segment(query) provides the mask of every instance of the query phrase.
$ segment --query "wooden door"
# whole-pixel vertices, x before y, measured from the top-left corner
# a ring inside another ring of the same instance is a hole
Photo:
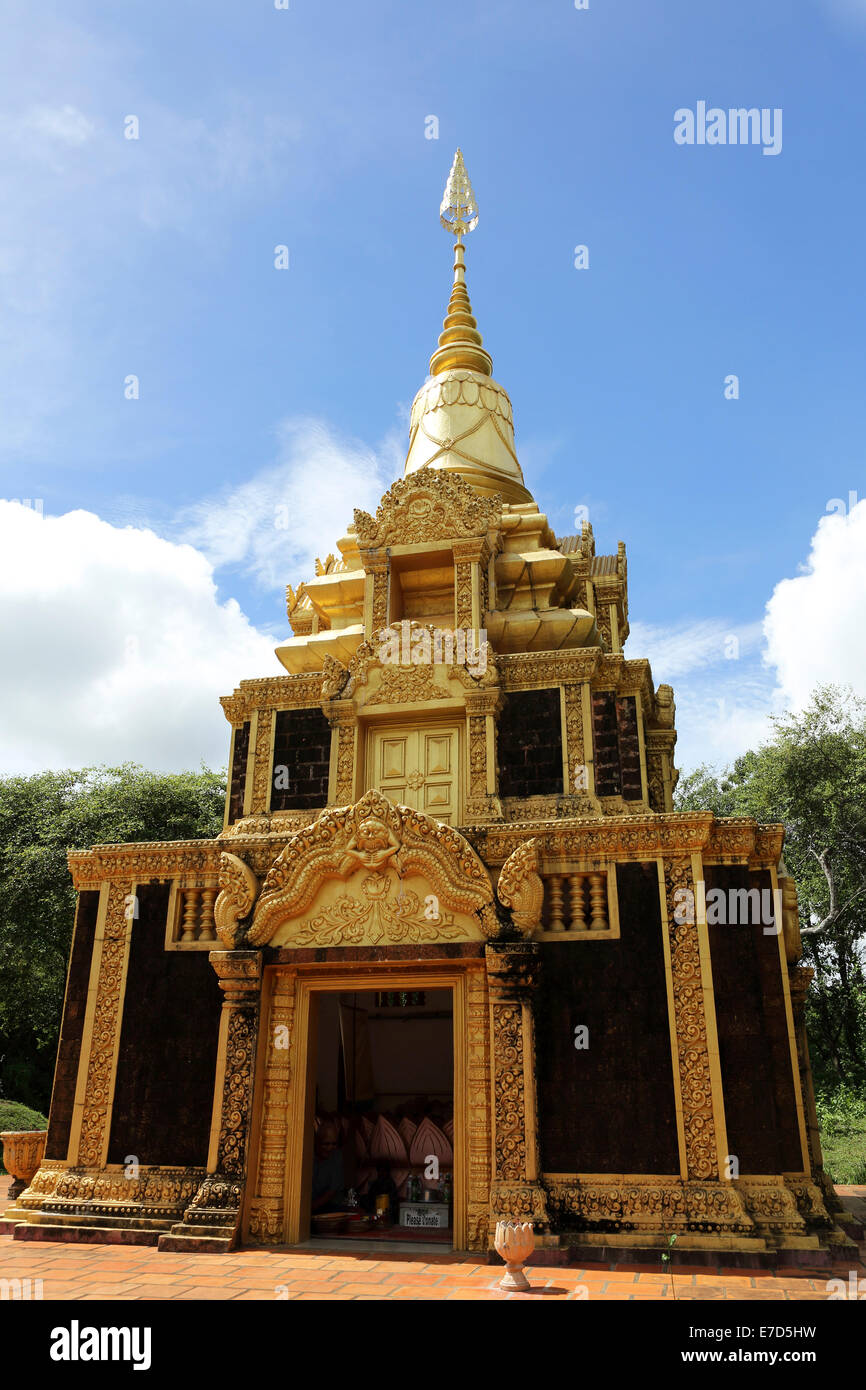
[[[448,824],[458,824],[460,818],[458,764],[459,733],[458,728],[437,726],[425,729],[390,726],[372,730],[370,745],[370,774],[367,785],[375,786],[392,800],[422,811],[436,820]]]

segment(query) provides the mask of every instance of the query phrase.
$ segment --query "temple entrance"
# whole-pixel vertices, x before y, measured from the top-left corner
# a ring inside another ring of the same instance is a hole
[[[428,986],[423,978],[396,988],[318,990],[310,1012],[308,1074],[312,1112],[305,1137],[303,1203],[307,1210],[311,1239],[454,1244],[454,1005],[452,988]]]

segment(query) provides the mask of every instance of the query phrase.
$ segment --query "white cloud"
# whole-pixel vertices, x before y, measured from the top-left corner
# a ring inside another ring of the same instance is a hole
[[[803,573],[777,584],[767,606],[764,624],[767,662],[775,667],[779,693],[789,707],[803,708],[816,685],[824,683],[850,684],[859,695],[866,695],[866,498],[845,514],[827,515],[820,520]]]
[[[216,568],[234,566],[268,590],[313,577],[315,557],[338,553],[336,543],[352,520],[354,507],[375,511],[382,494],[402,471],[403,458],[395,435],[388,438],[377,452],[357,442],[340,441],[324,423],[309,418],[285,421],[280,428],[279,462],[236,488],[195,505],[179,519],[181,537],[202,550]]]
[[[17,125],[21,132],[31,130],[69,145],[82,145],[93,135],[95,128],[93,123],[86,115],[70,103],[58,108],[43,106],[36,106],[22,115]]]
[[[144,529],[114,527],[83,510],[45,519],[18,503],[0,502],[0,639],[4,656],[0,677],[0,768],[5,773],[100,762],[138,761],[155,770],[226,764],[230,732],[217,698],[232,691],[242,678],[281,673],[272,638],[253,628],[234,600],[219,603],[210,563],[190,546],[171,543]]]
[[[631,624],[628,645],[630,655],[649,658],[655,680],[669,683],[678,677],[710,667],[721,661],[728,665],[754,652],[760,643],[761,623],[733,624],[714,618],[695,622],[685,621],[667,628],[639,622]]]

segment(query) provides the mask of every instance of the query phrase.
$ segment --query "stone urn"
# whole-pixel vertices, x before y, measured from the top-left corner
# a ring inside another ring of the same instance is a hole
[[[495,1249],[506,1264],[506,1270],[500,1282],[499,1288],[511,1290],[525,1290],[531,1287],[522,1267],[528,1260],[535,1248],[535,1237],[532,1222],[497,1221],[494,1242]]]
[[[38,1131],[8,1132],[0,1133],[0,1140],[3,1144],[3,1165],[14,1180],[9,1190],[8,1198],[12,1203],[29,1186],[43,1159],[47,1137],[47,1129]]]

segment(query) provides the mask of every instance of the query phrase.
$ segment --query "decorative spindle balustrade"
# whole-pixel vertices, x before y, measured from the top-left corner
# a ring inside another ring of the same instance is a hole
[[[197,885],[179,881],[173,884],[168,910],[168,928],[167,945],[176,949],[195,948],[213,950],[218,941],[214,919],[214,905],[218,891],[217,879],[209,879]]]
[[[542,935],[569,939],[598,935],[611,936],[619,935],[615,873],[612,867],[599,866],[552,872],[542,868],[541,875],[544,886],[544,902],[542,912]]]

